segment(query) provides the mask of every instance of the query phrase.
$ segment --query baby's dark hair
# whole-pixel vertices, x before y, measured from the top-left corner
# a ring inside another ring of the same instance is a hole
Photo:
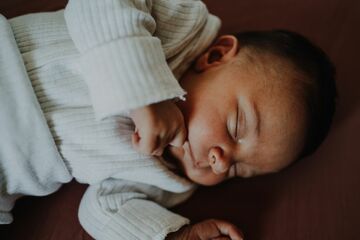
[[[250,31],[233,34],[238,40],[241,47],[246,47],[254,49],[258,52],[270,53],[282,58],[292,63],[294,67],[308,78],[302,84],[305,91],[304,98],[306,110],[308,114],[308,129],[306,134],[304,146],[298,157],[303,158],[313,153],[320,145],[326,137],[329,131],[335,111],[337,94],[335,78],[336,72],[333,64],[323,50],[316,46],[300,34],[285,30],[273,30],[269,31]]]

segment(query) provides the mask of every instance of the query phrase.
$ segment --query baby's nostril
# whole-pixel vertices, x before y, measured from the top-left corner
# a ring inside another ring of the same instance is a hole
[[[211,159],[211,163],[214,164],[215,164],[216,160],[216,159],[215,155],[212,155]]]

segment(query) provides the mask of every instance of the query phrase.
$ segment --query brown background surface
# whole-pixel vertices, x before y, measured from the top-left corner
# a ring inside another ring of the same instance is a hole
[[[243,229],[247,239],[264,240],[311,240],[360,239],[360,160],[358,151],[360,147],[360,81],[358,76],[360,48],[360,1],[354,0],[225,0],[207,0],[206,2],[211,12],[219,16],[223,21],[223,32],[231,32],[245,30],[283,28],[299,32],[308,37],[323,48],[330,56],[336,65],[338,74],[339,104],[333,127],[327,139],[314,155],[278,174],[243,180],[239,179],[230,181],[222,185],[209,188],[202,188],[186,203],[173,210],[197,222],[207,218],[222,218],[233,222]],[[14,212],[16,219],[12,225],[0,227],[0,238],[5,239],[50,240],[90,239],[80,226],[77,219],[77,208],[82,194],[86,186],[73,182],[66,185],[58,192],[50,196],[41,198],[26,198],[18,202]],[[65,5],[66,0],[0,0],[0,12],[7,17],[11,17],[31,12],[57,10]]]

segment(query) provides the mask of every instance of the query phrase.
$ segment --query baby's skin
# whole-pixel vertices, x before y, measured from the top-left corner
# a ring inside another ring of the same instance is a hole
[[[234,36],[226,35],[219,37],[194,63],[180,80],[180,84],[187,92],[186,101],[178,101],[168,100],[132,110],[130,116],[136,125],[136,130],[132,138],[134,148],[141,153],[157,156],[164,154],[175,162],[185,176],[194,182],[203,185],[214,185],[233,177],[248,177],[280,171],[294,161],[303,147],[307,125],[305,108],[297,100],[297,96],[291,89],[292,80],[301,77],[293,68],[291,64],[280,58],[270,54],[253,54],[248,48],[243,48]],[[178,231],[168,235],[167,239],[243,239],[241,231],[235,226],[228,222],[220,220],[207,220],[196,224],[183,227]]]
[[[169,145],[176,147],[181,147],[184,145],[186,138],[186,130],[182,114],[177,106],[170,99],[159,103],[153,104],[131,111],[130,115],[134,122],[136,127],[136,130],[132,137],[132,142],[135,149],[144,154],[158,156],[162,155],[165,148]],[[165,238],[170,240],[183,239],[222,239],[243,240],[243,233],[234,225],[225,221],[214,219],[209,219],[193,225],[183,227],[178,231],[170,234]]]
[[[183,115],[178,107],[170,100],[161,102],[142,107],[130,112],[130,116],[134,122],[136,127],[135,132],[132,136],[132,143],[134,148],[138,151],[144,154],[156,156],[161,156],[168,145],[171,145],[175,147],[182,147],[185,142],[187,132],[185,127]]]

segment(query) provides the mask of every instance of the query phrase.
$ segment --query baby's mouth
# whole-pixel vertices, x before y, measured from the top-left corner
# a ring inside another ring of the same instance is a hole
[[[166,161],[176,166],[176,168],[182,172],[182,175],[186,175],[186,164],[189,168],[189,166],[194,169],[208,168],[210,164],[206,161],[198,161],[194,158],[192,150],[190,145],[188,141],[186,141],[184,145],[181,147],[167,146],[164,151],[163,156],[165,160]]]
[[[198,166],[192,152],[191,147],[188,141],[187,140],[183,146],[184,153],[183,158],[184,161],[188,161],[192,164],[193,168],[197,168]]]
[[[189,167],[195,169],[200,168],[196,164],[195,158],[194,158],[191,150],[191,146],[187,140],[183,145],[182,147],[178,147],[170,146],[170,145],[165,148],[163,156],[166,161],[176,166],[176,170],[175,171],[176,173],[185,177],[188,177],[186,169],[190,170],[189,169]]]
[[[209,167],[209,163],[206,161],[197,160],[194,156],[190,145],[188,142],[186,142],[183,147],[184,149],[184,160],[186,160],[190,161],[193,166],[193,168],[207,168]]]

